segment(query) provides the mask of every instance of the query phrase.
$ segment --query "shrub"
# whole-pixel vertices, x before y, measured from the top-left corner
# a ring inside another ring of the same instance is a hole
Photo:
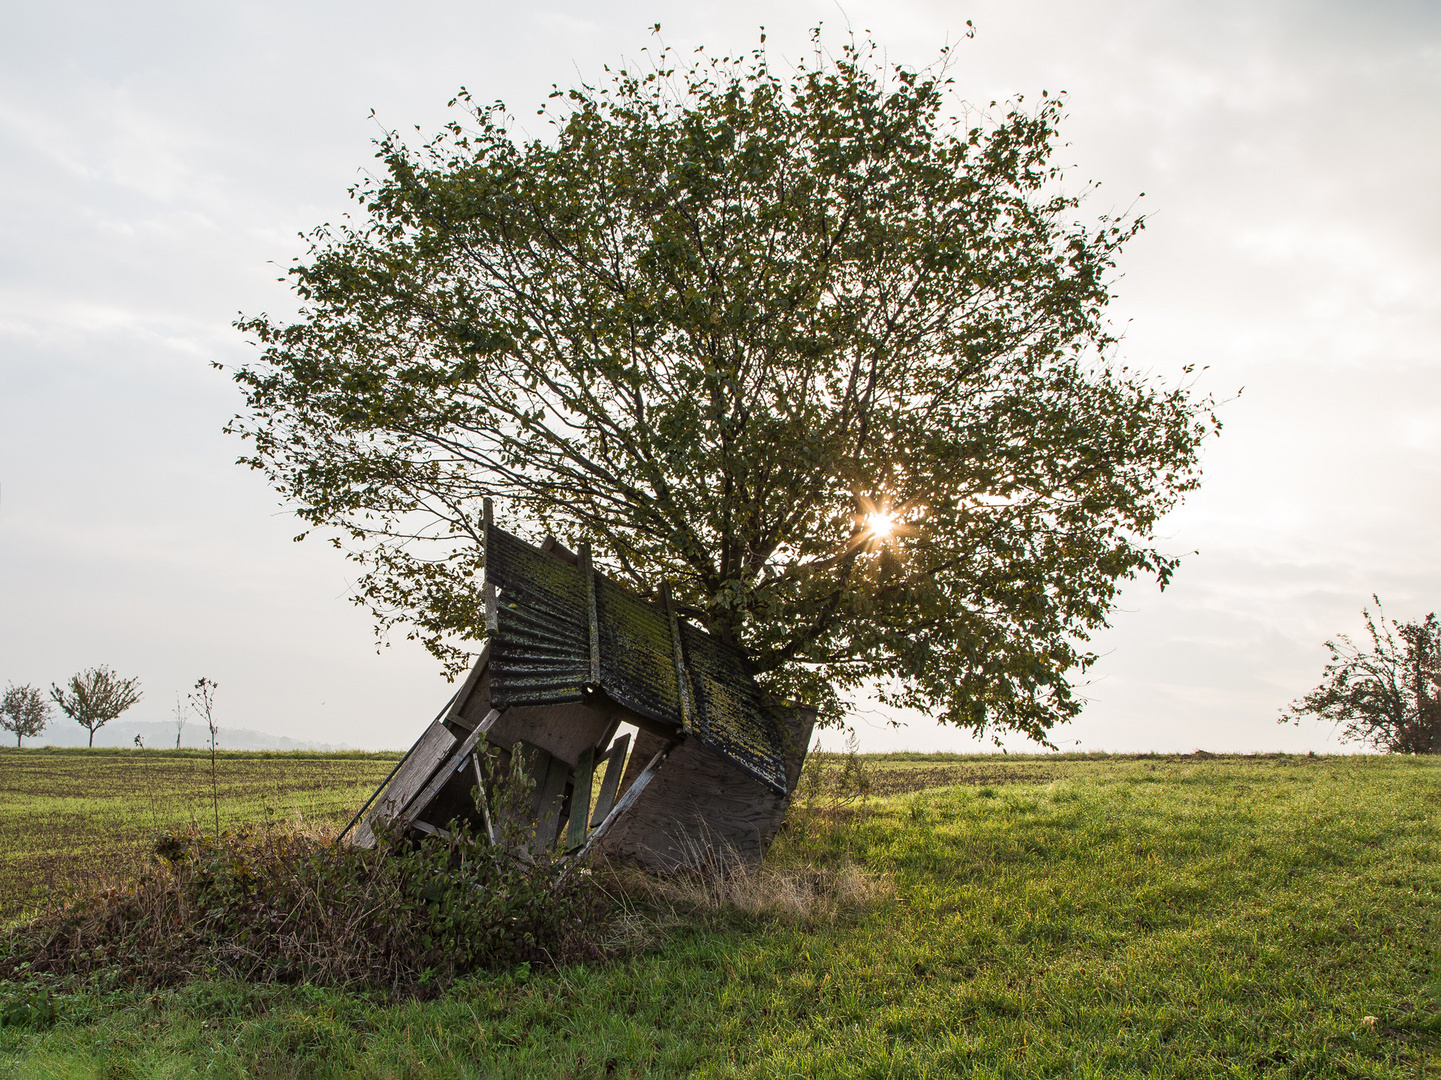
[[[563,875],[564,867],[545,854],[523,860],[459,823],[446,832],[415,841],[389,834],[372,850],[337,844],[307,827],[266,827],[211,837],[193,829],[160,835],[151,865],[127,883],[87,890],[11,934],[0,960],[0,979],[39,974],[83,977],[101,975],[152,987],[178,984],[198,976],[371,988],[404,993],[427,992],[477,968],[528,962],[556,962],[595,954],[591,939],[601,905],[588,875]]]

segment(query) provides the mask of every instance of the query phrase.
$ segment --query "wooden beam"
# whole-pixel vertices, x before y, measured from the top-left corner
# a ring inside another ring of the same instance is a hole
[[[439,719],[443,723],[455,722],[464,727],[466,723],[460,718],[464,708],[479,682],[488,664],[491,641],[487,639],[483,644],[475,662],[463,683]]]
[[[664,608],[668,619],[672,637],[674,666],[678,682],[678,693],[682,719],[681,731],[688,734],[694,730],[694,716],[695,710],[690,682],[684,656],[684,650],[677,617],[674,610],[668,581],[662,582],[660,590]]]
[[[616,740],[606,752],[607,758],[607,765],[590,824],[593,827],[598,826],[605,818],[614,803],[624,768],[626,752],[629,746],[631,735],[627,733]]]

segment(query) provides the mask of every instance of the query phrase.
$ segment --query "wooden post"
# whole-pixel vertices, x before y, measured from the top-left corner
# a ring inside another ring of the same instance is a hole
[[[479,755],[473,753],[470,758],[478,790],[478,799],[488,840],[492,846],[496,843],[496,834],[493,822],[490,814],[483,775],[480,770]]]

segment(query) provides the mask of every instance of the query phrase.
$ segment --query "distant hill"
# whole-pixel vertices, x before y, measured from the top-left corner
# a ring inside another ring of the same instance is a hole
[[[132,747],[138,734],[148,748],[174,748],[177,742],[174,723],[115,720],[96,732],[95,747]],[[232,750],[302,750],[335,751],[360,749],[347,744],[333,744],[302,740],[253,730],[221,727],[218,731],[217,748]],[[53,746],[70,747],[87,745],[88,733],[80,725],[62,717],[53,721],[40,737],[24,741],[27,746]],[[203,748],[209,745],[208,731],[204,725],[191,722],[185,726],[180,745],[185,748]]]

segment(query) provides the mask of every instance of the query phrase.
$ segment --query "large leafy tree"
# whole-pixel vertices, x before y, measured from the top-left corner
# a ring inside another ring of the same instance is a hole
[[[683,613],[745,649],[774,687],[838,708],[836,694],[874,679],[887,701],[930,708],[943,720],[981,730],[1017,729],[1039,739],[1080,708],[1070,680],[1093,660],[1084,643],[1105,622],[1120,583],[1141,573],[1166,582],[1176,563],[1151,545],[1154,524],[1198,479],[1198,446],[1215,424],[1208,399],[1117,365],[1104,315],[1117,254],[1140,219],[1076,220],[1080,199],[1051,162],[1062,105],[1055,99],[952,119],[945,73],[880,65],[871,46],[853,44],[780,76],[760,49],[743,58],[613,73],[606,83],[553,94],[546,138],[522,138],[502,111],[457,98],[460,118],[417,151],[392,134],[378,142],[379,174],[357,186],[358,219],[314,232],[310,252],[289,271],[303,307],[297,321],[243,320],[262,352],[235,374],[248,408],[231,426],[254,444],[245,460],[366,568],[357,593],[385,630],[399,622],[453,664],[484,630],[478,611],[482,497],[495,495],[511,528],[590,542],[610,572],[647,594],[667,581]]]
[[[1324,643],[1330,653],[1321,684],[1284,710],[1279,722],[1297,722],[1308,716],[1334,723],[1344,740],[1366,744],[1383,751],[1401,753],[1441,753],[1441,624],[1433,612],[1423,620],[1404,623],[1386,620],[1378,598],[1372,596],[1377,605],[1376,615],[1364,607],[1362,613],[1371,645],[1359,646],[1346,634]]]

